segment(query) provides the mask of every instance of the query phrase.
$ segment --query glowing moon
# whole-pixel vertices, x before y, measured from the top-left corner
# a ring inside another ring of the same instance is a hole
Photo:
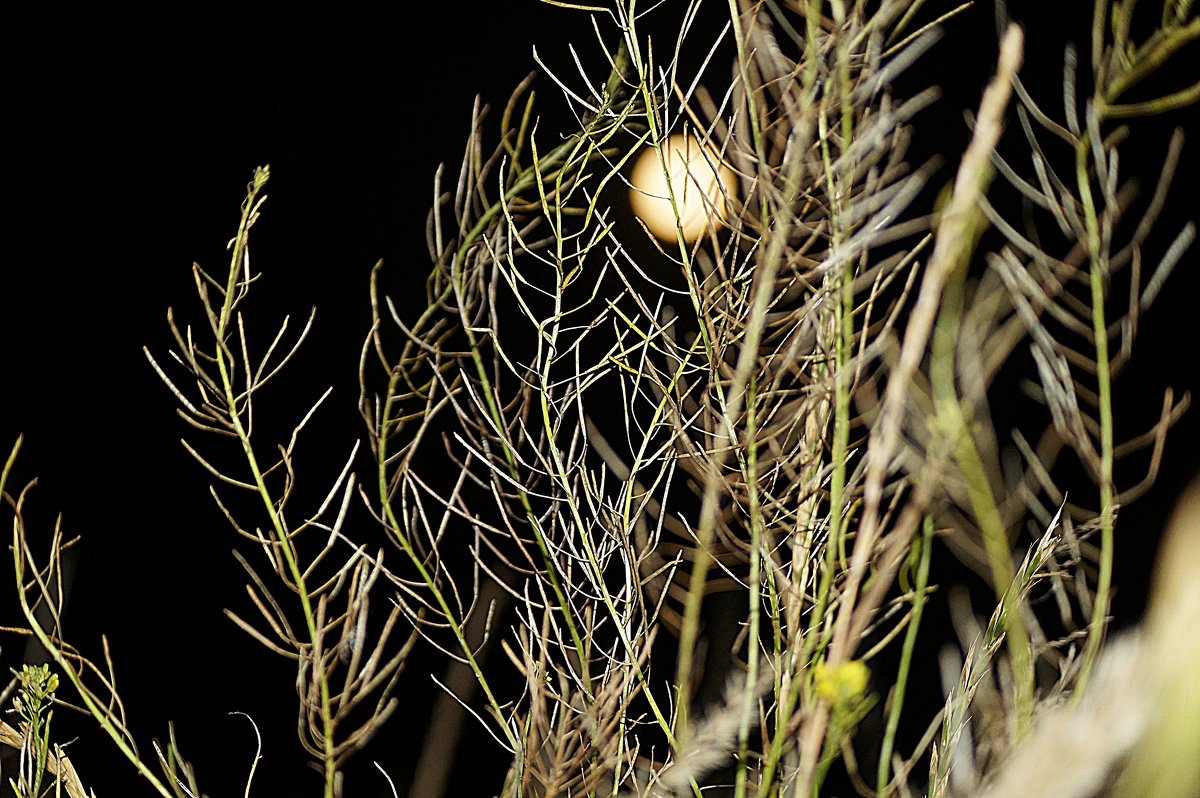
[[[632,169],[630,200],[633,211],[654,235],[663,240],[675,240],[676,220],[670,199],[672,192],[679,212],[679,221],[684,241],[690,243],[704,233],[709,225],[724,219],[727,214],[726,196],[732,193],[734,185],[734,172],[709,149],[706,153],[698,140],[689,135],[674,134],[662,146],[667,165],[666,175],[654,147],[646,147]]]

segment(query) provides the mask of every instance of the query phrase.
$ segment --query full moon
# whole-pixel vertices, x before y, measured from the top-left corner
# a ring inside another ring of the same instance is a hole
[[[717,157],[710,147],[706,150],[692,135],[673,134],[662,145],[667,167],[665,171],[654,148],[648,147],[641,153],[632,170],[630,200],[633,212],[656,237],[665,240],[674,240],[676,233],[676,219],[670,198],[673,193],[679,216],[679,224],[685,244],[693,242],[711,225],[724,219],[728,211],[725,198],[733,192],[734,172]]]

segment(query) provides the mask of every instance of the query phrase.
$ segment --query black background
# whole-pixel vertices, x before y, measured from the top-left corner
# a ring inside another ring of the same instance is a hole
[[[424,233],[437,163],[457,168],[475,95],[499,105],[533,66],[532,46],[571,82],[576,78],[568,41],[590,60],[598,50],[586,15],[531,3],[391,3],[295,4],[252,10],[240,4],[33,4],[18,15],[4,11],[0,68],[5,139],[0,246],[0,438],[4,453],[20,431],[26,437],[16,479],[40,478],[27,519],[43,540],[60,510],[69,533],[82,535],[66,620],[68,637],[94,655],[102,632],[111,640],[119,679],[139,741],[164,736],[170,719],[212,796],[241,794],[255,739],[239,711],[253,715],[265,737],[256,795],[312,794],[319,778],[305,771],[294,735],[292,669],[231,627],[221,607],[246,608],[241,575],[228,551],[236,540],[206,494],[206,476],[177,444],[186,429],[140,351],[145,344],[162,356],[170,344],[164,312],[172,304],[184,319],[201,321],[189,270],[194,260],[221,274],[245,185],[255,165],[271,163],[270,197],[254,240],[255,267],[265,275],[249,308],[264,329],[318,307],[316,330],[290,374],[259,401],[291,419],[331,384],[335,391],[309,434],[310,485],[318,491],[360,436],[356,381],[357,354],[370,321],[366,280],[376,259],[385,259],[392,293],[420,300],[429,263]],[[1118,383],[1118,432],[1129,437],[1152,421],[1164,387],[1200,388],[1195,329],[1196,255],[1191,254],[1147,320],[1133,365]],[[961,111],[975,106],[994,57],[996,37],[989,7],[950,23],[947,37],[899,87],[941,83],[946,99],[917,119],[916,163],[936,151],[958,152],[967,137]],[[1146,587],[1149,555],[1169,505],[1193,473],[1200,428],[1193,413],[1175,430],[1157,489],[1121,515],[1116,613],[1122,624],[1137,618]],[[428,677],[431,660],[422,654],[406,672],[399,711],[372,754],[403,786],[436,689]],[[1086,13],[1047,18],[1032,4],[1012,11],[1029,25],[1026,82],[1055,96],[1065,38],[1086,41]],[[89,732],[69,750],[86,783],[101,795],[149,794],[105,740]],[[1194,111],[1137,128],[1137,144],[1124,149],[1123,169],[1153,178],[1172,123],[1189,124],[1193,140],[1200,134]],[[505,764],[482,737],[463,751],[453,794],[492,794]],[[1198,158],[1189,149],[1162,231],[1172,236],[1192,209]],[[571,119],[556,88],[544,78],[538,82],[543,129],[570,130]],[[349,795],[389,795],[383,781],[364,759],[349,775]],[[3,664],[19,664],[25,642],[11,635],[3,641]],[[701,27],[724,24],[725,5],[703,7]],[[9,601],[0,624],[19,623]],[[671,18],[682,3],[670,3],[657,17]]]

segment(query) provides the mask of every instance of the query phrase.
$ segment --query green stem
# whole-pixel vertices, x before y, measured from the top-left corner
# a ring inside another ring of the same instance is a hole
[[[1035,678],[1031,643],[1021,615],[1017,593],[1010,590],[1013,580],[1012,554],[1007,532],[998,508],[987,471],[976,445],[970,418],[971,408],[965,399],[959,397],[955,383],[956,365],[956,348],[964,299],[966,259],[948,277],[944,288],[942,305],[933,335],[930,375],[937,418],[942,432],[951,446],[952,455],[966,481],[967,497],[982,537],[994,593],[1003,609],[1007,647],[1012,665],[1015,690],[1017,722],[1013,730],[1015,739],[1023,738],[1032,723]],[[977,219],[968,236],[975,242],[981,229]]]
[[[81,677],[66,657],[57,642],[51,639],[42,627],[29,603],[24,582],[25,557],[28,550],[19,521],[14,526],[12,551],[18,598],[23,613],[34,635],[71,682],[87,711],[97,722],[123,755],[163,798],[175,798],[175,793],[168,789],[143,761],[125,733],[113,723],[111,712],[108,707],[103,706],[83,683]],[[48,586],[43,585],[38,579],[43,595],[48,595]],[[9,466],[16,453],[15,448]]]
[[[548,203],[543,190],[547,166],[557,179],[570,164],[571,158],[605,120],[604,113],[599,113],[589,124],[587,129],[557,147],[544,159],[539,160],[534,149],[532,164],[505,194],[503,199],[493,204],[480,218],[458,247],[451,265],[451,279],[449,289],[461,299],[465,286],[462,266],[468,250],[496,217],[504,214],[509,203],[529,187],[536,185],[544,203]],[[573,644],[585,689],[590,690],[591,681],[585,643],[573,616],[538,519],[527,492],[518,487],[517,491],[520,504],[533,533],[552,590]],[[509,442],[504,436],[505,425],[502,411],[498,406],[476,331],[460,301],[458,305],[476,376],[480,382],[480,392],[484,398],[490,419],[497,433],[509,475],[520,486],[518,463]],[[617,100],[617,88],[629,64],[628,49],[622,44],[619,48],[607,86],[608,96],[605,103],[610,105]],[[383,492],[380,499],[388,504],[387,493]],[[392,526],[398,536],[400,527]],[[379,463],[381,467],[387,462],[381,459]]]
[[[750,522],[749,602],[747,670],[743,692],[743,704],[739,723],[737,769],[735,781],[735,798],[745,798],[748,778],[748,750],[750,723],[757,704],[759,663],[761,549],[764,524],[758,491],[757,424],[757,381],[752,377],[748,387],[746,439]]]
[[[480,685],[508,743],[514,752],[521,750],[520,743],[503,720],[502,709],[478,663],[473,650],[435,578],[413,546],[394,511],[389,489],[387,465],[389,457],[387,446],[388,436],[381,432],[377,446],[376,465],[377,481],[376,488],[382,509],[393,537],[417,570],[421,580],[436,602],[452,635],[458,643],[463,655]],[[386,429],[392,417],[392,407],[395,402],[396,385],[400,378],[394,371],[390,381],[381,419],[381,429]]]
[[[926,598],[934,528],[932,517],[925,515],[922,538],[916,545],[920,553],[912,601],[912,613],[902,647],[896,683],[886,723],[877,771],[876,791],[879,796],[886,796],[890,778],[891,760],[900,717],[905,698],[908,679]]]
[[[270,520],[290,577],[300,602],[311,651],[319,647],[320,633],[302,569],[299,564],[292,539],[267,486],[252,445],[250,434],[243,424],[231,371],[232,357],[227,348],[226,341],[232,319],[236,296],[242,279],[242,265],[248,243],[248,236],[259,195],[270,177],[268,167],[256,169],[245,200],[232,254],[223,305],[218,319],[215,357],[221,381],[227,413],[235,433],[241,444],[257,490]],[[318,681],[324,752],[323,771],[325,783],[324,792],[325,798],[333,798],[337,769],[334,734],[335,723],[331,710],[332,698],[327,676],[320,662],[314,660],[312,664]]]
[[[1096,372],[1100,429],[1099,434],[1100,548],[1099,575],[1095,599],[1074,700],[1082,696],[1088,682],[1102,643],[1109,610],[1114,551],[1113,421],[1110,368],[1105,308],[1107,271],[1104,261],[1100,237],[1098,216],[1088,171],[1090,147],[1088,137],[1084,136],[1076,147],[1076,178],[1084,210],[1090,266],[1089,272],[1091,296],[1093,340],[1096,353]]]

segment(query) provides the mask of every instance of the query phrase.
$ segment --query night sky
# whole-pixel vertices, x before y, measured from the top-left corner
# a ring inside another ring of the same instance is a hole
[[[567,41],[593,60],[598,49],[587,16],[523,0],[516,3],[313,3],[278,4],[275,10],[247,11],[242,4],[167,4],[42,3],[0,13],[0,85],[6,146],[0,178],[3,234],[0,238],[0,443],[4,455],[19,432],[26,435],[15,481],[39,480],[26,519],[42,541],[60,510],[68,533],[82,535],[65,620],[67,637],[94,656],[102,633],[108,634],[131,721],[144,748],[174,720],[180,742],[211,796],[240,794],[255,744],[250,727],[234,711],[253,715],[265,737],[256,795],[313,794],[318,785],[295,741],[293,667],[248,639],[222,615],[222,607],[248,607],[230,549],[238,542],[207,494],[208,478],[178,444],[188,430],[141,352],[144,345],[163,358],[171,344],[164,316],[169,305],[185,320],[203,323],[189,268],[194,260],[221,275],[246,184],[255,165],[271,164],[269,198],[253,238],[254,267],[265,274],[247,308],[265,331],[289,313],[297,322],[317,305],[316,329],[291,371],[260,399],[263,408],[293,420],[330,384],[335,392],[313,424],[307,458],[315,487],[336,470],[362,432],[357,407],[357,357],[370,321],[367,280],[374,263],[383,258],[390,290],[420,300],[429,264],[424,231],[438,162],[457,169],[475,95],[499,106],[534,64],[532,48],[567,76],[576,76]],[[1193,252],[1146,320],[1134,362],[1118,383],[1119,432],[1128,438],[1152,422],[1164,388],[1200,389],[1195,312],[1199,281]],[[995,47],[990,8],[951,24],[948,38],[907,81],[935,80],[947,88],[945,101],[918,119],[918,150],[928,154],[966,141],[962,110],[976,105]],[[1195,469],[1200,426],[1193,411],[1170,438],[1159,487],[1123,513],[1117,533],[1135,551],[1119,558],[1117,614],[1122,623],[1138,618],[1155,531]],[[418,655],[405,673],[400,709],[372,753],[402,785],[409,777],[434,690],[429,656]],[[68,750],[86,785],[102,796],[150,794],[105,741],[79,724],[80,741]],[[1031,33],[1026,82],[1057,81],[1064,32],[1084,29],[1045,19]],[[480,740],[463,758],[454,795],[496,790],[505,763]],[[1168,122],[1141,127],[1122,165],[1152,180],[1169,133]],[[1192,147],[1182,167],[1162,234],[1171,238],[1192,211],[1198,158]],[[537,83],[544,129],[569,132],[571,120],[552,82]],[[365,756],[348,773],[349,796],[390,795]],[[25,641],[10,635],[0,640],[3,666],[20,664]],[[19,625],[15,607],[6,597],[0,624]],[[1196,112],[1175,116],[1200,141]],[[11,571],[0,568],[0,596],[11,596]],[[725,4],[709,3],[702,13],[724,22]]]

